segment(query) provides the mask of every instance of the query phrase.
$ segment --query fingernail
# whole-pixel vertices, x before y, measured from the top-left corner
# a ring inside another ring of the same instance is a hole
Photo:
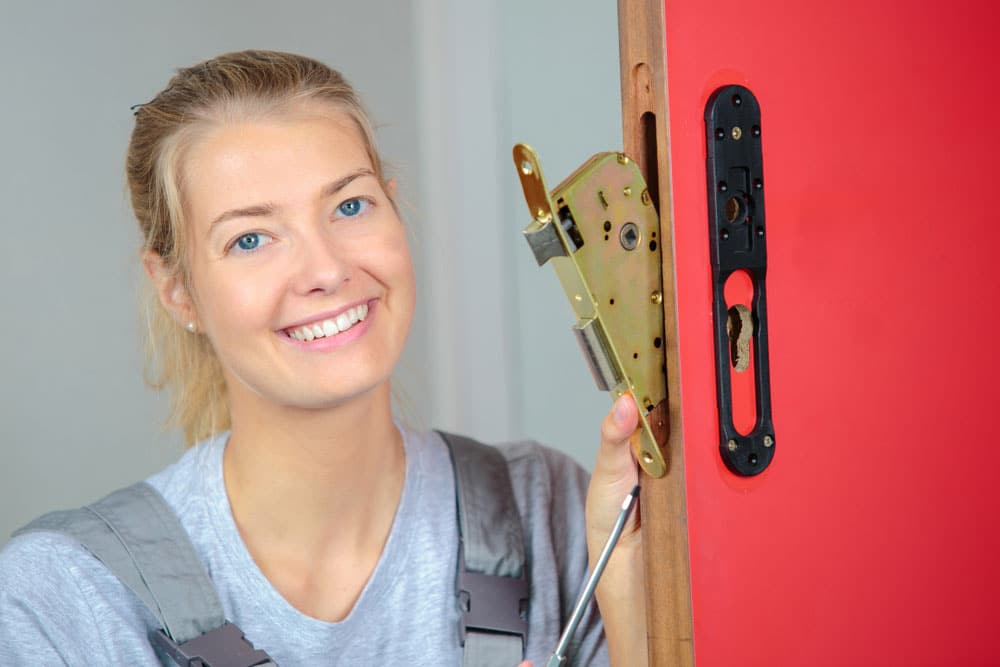
[[[622,396],[617,399],[614,406],[613,412],[616,423],[621,426],[625,424],[628,416],[628,408],[625,396]]]

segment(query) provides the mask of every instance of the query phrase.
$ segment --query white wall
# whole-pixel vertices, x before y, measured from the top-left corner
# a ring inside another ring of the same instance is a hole
[[[620,147],[615,2],[460,0],[367,0],[363,3],[302,0],[281,4],[227,0],[155,3],[68,1],[7,6],[0,27],[0,72],[5,83],[0,113],[0,192],[6,236],[0,252],[0,545],[12,529],[43,511],[80,504],[156,471],[180,453],[180,438],[160,430],[166,402],[143,386],[137,329],[138,241],[125,196],[122,161],[131,126],[130,106],[151,98],[174,69],[228,50],[269,47],[312,55],[344,71],[361,92],[380,126],[379,143],[399,180],[406,218],[411,226],[420,293],[413,334],[399,371],[398,393],[405,418],[417,425],[457,429],[491,440],[531,435],[569,451],[586,464],[592,457],[607,398],[595,390],[569,331],[572,317],[550,268],[538,269],[519,234],[527,219],[508,153],[514,140],[527,140],[537,148],[553,185],[593,152]]]
[[[512,143],[525,142],[535,147],[550,188],[555,186],[596,152],[622,149],[618,43],[617,3],[612,0],[556,1],[507,0],[503,5],[504,98],[506,111],[505,173],[502,185],[507,209],[507,228],[513,227],[518,234],[508,234],[508,242],[514,244],[511,274],[516,291],[513,299],[518,376],[516,389],[519,435],[529,435],[571,453],[589,469],[597,450],[600,423],[611,405],[608,395],[597,390],[570,329],[575,318],[551,266],[538,267],[519,231],[530,221],[509,153]]]
[[[421,250],[429,267],[424,295],[434,316],[432,349],[440,401],[434,408],[434,423],[492,440],[533,437],[571,453],[588,467],[596,451],[599,422],[611,403],[595,389],[569,328],[575,319],[550,267],[538,268],[520,232],[529,219],[510,156],[514,142],[529,142],[538,150],[552,187],[594,153],[621,148],[621,133],[616,2],[518,1],[469,3],[461,0],[417,0],[418,48],[424,58],[420,80],[423,140],[421,186],[426,204]]]

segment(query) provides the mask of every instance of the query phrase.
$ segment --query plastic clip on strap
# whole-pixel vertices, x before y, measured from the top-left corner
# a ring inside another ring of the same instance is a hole
[[[523,639],[527,633],[526,615],[530,589],[527,579],[484,574],[468,570],[464,556],[464,539],[460,544],[458,578],[459,604],[463,614],[460,626],[461,630],[461,644],[465,646],[468,630],[516,635]]]
[[[237,626],[231,623],[226,623],[220,627],[180,645],[171,640],[161,629],[151,635],[152,644],[161,650],[182,667],[254,667],[273,666],[274,664],[265,652],[254,648]]]
[[[524,541],[519,512],[515,504],[506,460],[498,450],[463,437],[440,432],[448,447],[454,463],[459,535],[458,565],[456,587],[461,614],[459,631],[464,653],[464,667],[510,667],[522,661],[527,631],[527,606],[530,595],[530,586],[526,575]]]

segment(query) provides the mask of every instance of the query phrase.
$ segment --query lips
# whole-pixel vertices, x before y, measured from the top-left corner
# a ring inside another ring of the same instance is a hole
[[[317,320],[306,324],[293,327],[283,330],[288,337],[299,341],[308,342],[318,338],[329,338],[334,337],[349,330],[367,317],[370,307],[365,303],[348,309],[331,318]]]

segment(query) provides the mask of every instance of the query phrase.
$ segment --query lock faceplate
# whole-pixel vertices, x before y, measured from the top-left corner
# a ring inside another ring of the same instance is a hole
[[[637,460],[649,476],[660,477],[667,473],[662,448],[667,439],[667,399],[663,340],[662,275],[658,217],[637,164],[621,153],[596,154],[549,194],[536,154],[529,146],[520,143],[513,148],[513,158],[533,221],[523,231],[539,265],[551,262],[578,320],[573,328],[599,389],[611,391],[616,398],[630,392],[639,408],[640,426],[630,441]]]

